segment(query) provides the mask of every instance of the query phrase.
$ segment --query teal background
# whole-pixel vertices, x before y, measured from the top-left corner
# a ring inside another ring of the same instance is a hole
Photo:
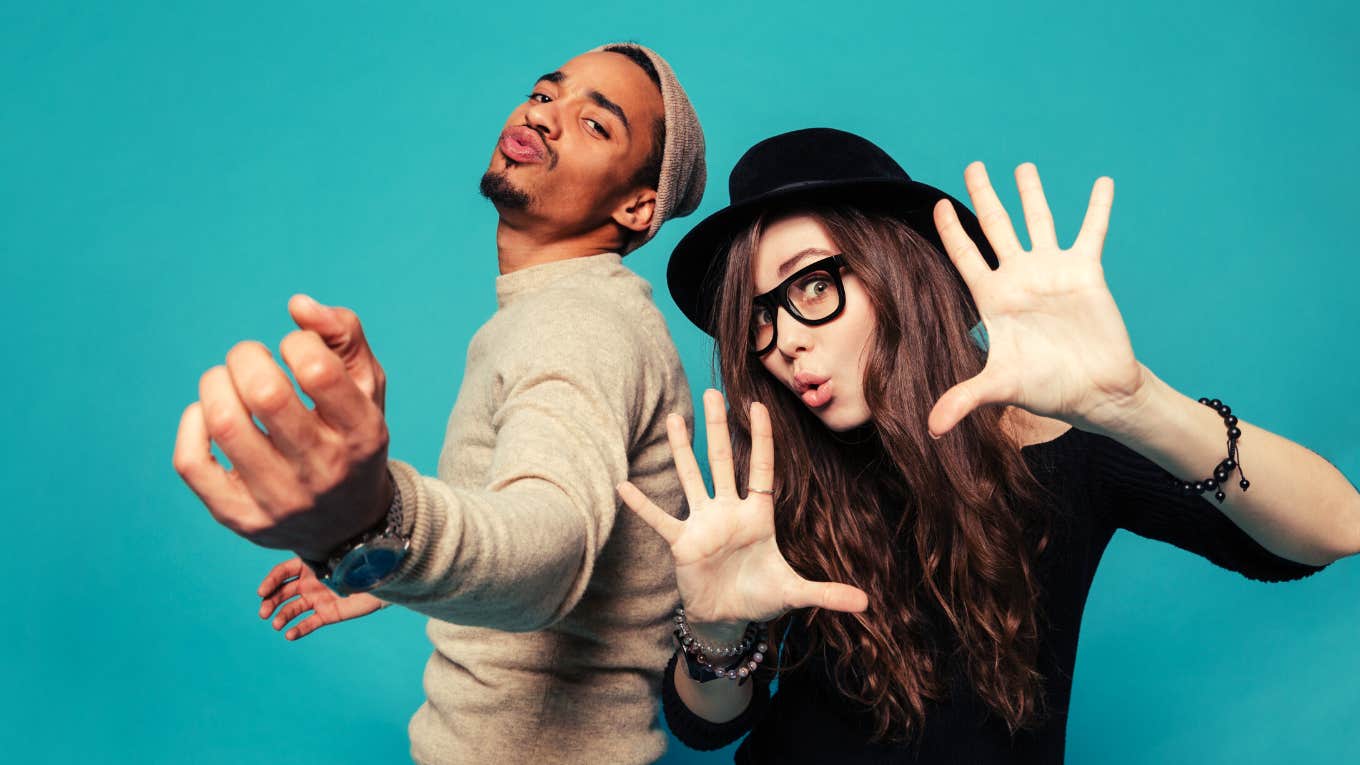
[[[823,124],[856,131],[882,144],[915,176],[962,195],[962,169],[972,158],[987,161],[1008,205],[1016,201],[1008,170],[1023,160],[1038,162],[1065,242],[1075,235],[1092,179],[1110,173],[1119,185],[1105,268],[1141,360],[1186,394],[1221,396],[1249,420],[1312,447],[1355,479],[1360,473],[1354,242],[1360,71],[1352,42],[1358,11],[1343,2],[1155,2],[885,3],[634,4],[434,3],[91,4],[6,2],[0,9],[0,321],[4,327],[5,446],[0,475],[8,497],[1,635],[6,692],[0,695],[0,747],[9,762],[227,763],[242,762],[392,762],[406,757],[406,721],[423,697],[419,679],[429,649],[419,616],[396,609],[289,644],[255,616],[257,581],[282,554],[255,548],[215,525],[169,466],[176,423],[201,374],[241,338],[276,343],[291,328],[284,302],[296,290],[357,309],[388,373],[392,453],[432,473],[470,335],[494,308],[494,211],[475,191],[503,119],[538,74],[603,41],[634,38],[662,51],[680,74],[706,126],[712,179],[701,215],[724,205],[726,173],[747,146],[778,131]],[[1090,597],[1076,674],[1067,749],[1070,763],[1360,761],[1360,563],[1350,559],[1303,583],[1255,584],[1183,552],[1122,533],[1109,550]],[[698,395],[709,379],[707,339],[686,323],[663,289],[665,256],[694,219],[674,223],[626,262],[654,283]],[[665,763],[729,761],[674,747]]]

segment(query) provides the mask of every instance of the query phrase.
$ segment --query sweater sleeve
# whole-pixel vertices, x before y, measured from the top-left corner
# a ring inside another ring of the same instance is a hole
[[[1325,567],[1300,563],[1279,556],[1266,549],[1221,511],[1212,497],[1182,494],[1167,472],[1154,462],[1111,438],[1088,433],[1095,499],[1111,525],[1150,539],[1160,540],[1201,556],[1220,567],[1240,573],[1250,579],[1268,582],[1295,580],[1311,575]]]
[[[662,688],[662,705],[667,724],[675,737],[691,749],[706,751],[719,749],[739,739],[754,727],[769,705],[769,694],[770,679],[766,672],[758,671],[751,679],[754,684],[752,701],[741,714],[729,721],[722,723],[715,723],[698,716],[686,706],[675,687],[674,674],[679,658],[678,649],[672,656],[665,669]],[[732,682],[724,680],[716,680],[712,682]]]
[[[583,595],[597,559],[609,537],[619,508],[614,486],[628,477],[629,454],[641,403],[661,387],[659,364],[649,363],[651,339],[613,314],[605,312],[568,321],[527,322],[494,348],[496,377],[486,408],[495,436],[486,483],[477,490],[457,488],[393,459],[390,463],[403,506],[412,548],[396,577],[373,594],[447,622],[513,631],[531,631],[547,627],[569,613]]]

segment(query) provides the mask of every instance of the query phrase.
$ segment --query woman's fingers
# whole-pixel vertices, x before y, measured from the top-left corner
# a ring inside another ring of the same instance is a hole
[[[726,407],[723,395],[714,389],[708,389],[703,397],[710,469],[714,486],[714,497],[736,496],[736,491],[731,442],[728,428]]]
[[[1083,223],[1072,248],[1093,253],[1099,258],[1107,232],[1114,194],[1114,181],[1108,177],[1101,177],[1095,182]]]
[[[1004,380],[993,370],[983,368],[982,373],[963,381],[944,392],[925,420],[931,437],[938,438],[949,432],[973,411],[988,404],[1010,403],[1010,396]]]
[[[771,422],[768,409],[758,402],[751,402],[750,413],[752,439],[748,486],[748,490],[763,491],[771,491],[774,487],[774,448]]]
[[[708,498],[708,493],[688,435],[684,420],[680,415],[672,413],[667,418],[667,429],[668,439],[677,473],[686,497],[687,503],[691,513],[695,512]]]
[[[1045,249],[1056,250],[1058,247],[1053,218],[1044,193],[1036,166],[1027,162],[1018,166],[1014,172],[1030,240],[1031,250]]]
[[[788,588],[786,595],[786,603],[789,608],[806,608],[813,607],[842,612],[861,612],[867,609],[868,601],[867,594],[861,589],[848,585],[830,582],[812,582],[800,578]]]
[[[964,280],[970,291],[976,295],[980,284],[991,271],[976,244],[963,227],[950,200],[942,199],[937,202],[933,212],[935,224],[947,254]]]
[[[983,163],[974,161],[965,170],[965,183],[980,224],[998,259],[1002,260],[1023,251],[1021,247],[1009,217],[991,185]]]
[[[646,495],[630,482],[625,481],[616,486],[616,490],[628,507],[636,513],[669,544],[673,544],[680,535],[683,528],[683,522],[671,516],[645,496]]]

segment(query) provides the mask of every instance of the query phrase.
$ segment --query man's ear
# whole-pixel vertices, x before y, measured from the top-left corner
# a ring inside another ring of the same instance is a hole
[[[642,188],[629,194],[614,211],[612,216],[613,220],[621,226],[635,232],[643,232],[649,228],[653,219],[657,194],[654,189]]]

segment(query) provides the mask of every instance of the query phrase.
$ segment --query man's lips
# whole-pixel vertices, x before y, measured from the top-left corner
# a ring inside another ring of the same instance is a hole
[[[526,126],[513,126],[507,128],[502,132],[499,143],[499,148],[508,158],[517,163],[524,164],[541,163],[547,157],[546,147],[540,134],[535,130]]]

